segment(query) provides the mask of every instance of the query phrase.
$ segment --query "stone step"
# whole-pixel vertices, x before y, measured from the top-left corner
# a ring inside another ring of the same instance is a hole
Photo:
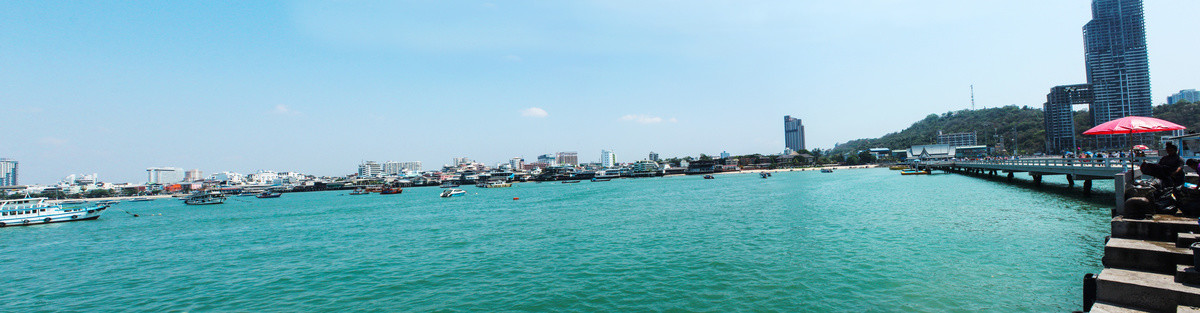
[[[1190,248],[1190,244],[1200,241],[1200,234],[1190,233],[1178,233],[1176,241],[1176,247],[1185,248]]]
[[[1182,305],[1177,307],[1176,312],[1177,313],[1200,313],[1200,307],[1192,306],[1186,306]]]
[[[1105,303],[1098,302],[1094,303],[1089,313],[1150,313],[1149,311],[1145,311],[1121,306]]]
[[[1175,242],[1178,238],[1178,233],[1200,233],[1200,224],[1198,224],[1196,218],[1188,218],[1169,215],[1155,215],[1146,219],[1126,219],[1122,216],[1114,217],[1111,222],[1112,237],[1117,238],[1137,239],[1159,241]]]
[[[1119,238],[1110,238],[1105,246],[1102,264],[1106,267],[1145,271],[1163,274],[1174,275],[1177,271],[1177,265],[1190,265],[1194,262],[1191,249],[1178,248],[1172,242],[1138,240]]]
[[[1197,271],[1195,267],[1191,265],[1177,265],[1177,269],[1175,273],[1175,282],[1184,284],[1195,285],[1200,286],[1200,271]]]
[[[1111,268],[1105,268],[1097,277],[1097,303],[1104,303],[1131,308],[1135,308],[1152,312],[1175,312],[1179,306],[1200,306],[1200,287],[1195,287],[1174,282],[1174,276],[1140,271]]]

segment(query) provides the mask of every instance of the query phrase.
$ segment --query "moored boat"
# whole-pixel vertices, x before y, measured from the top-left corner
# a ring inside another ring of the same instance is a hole
[[[831,168],[823,168],[819,171],[822,173],[832,173],[835,171]]]
[[[108,206],[114,205],[120,203],[120,201],[118,200],[104,200],[106,201],[102,201],[96,202],[100,205],[110,205]]]
[[[184,203],[190,205],[200,205],[221,204],[225,202],[226,198],[224,195],[218,192],[210,192],[206,193],[200,193],[194,194],[184,200]]]
[[[464,195],[467,192],[463,191],[465,190],[452,188],[450,189],[444,190],[440,195],[440,197],[445,198]]]
[[[265,191],[255,196],[258,198],[277,198],[281,197],[282,193],[277,191]]]
[[[511,183],[509,183],[501,181],[495,181],[484,185],[484,188],[504,188],[511,187],[514,185]]]
[[[0,227],[75,221],[97,219],[104,210],[108,208],[108,205],[100,205],[89,207],[65,207],[60,204],[52,205],[47,202],[47,198],[27,198],[14,200],[0,200]]]
[[[380,192],[381,195],[399,194],[403,192],[402,188],[396,187],[397,188],[389,187],[384,187]]]
[[[75,200],[64,200],[58,203],[61,204],[84,204],[88,202],[87,200],[73,199]]]
[[[594,182],[605,182],[610,181],[613,179],[609,178],[592,178],[591,181]]]
[[[574,183],[578,183],[582,181],[580,180],[571,180],[567,181],[564,181],[561,183],[565,184]]]
[[[353,195],[365,195],[370,193],[363,187],[358,187],[353,191],[348,194]]]
[[[909,170],[904,170],[900,173],[903,175],[926,175],[931,173],[928,169],[924,170],[908,169]]]
[[[144,197],[140,197],[138,198],[134,198],[129,200],[129,201],[134,202],[139,202],[152,201],[156,199],[154,198]]]
[[[706,175],[702,177],[705,179],[712,179],[716,178],[712,175]]]
[[[456,188],[461,186],[459,184],[452,181],[444,181],[440,186],[440,188]]]

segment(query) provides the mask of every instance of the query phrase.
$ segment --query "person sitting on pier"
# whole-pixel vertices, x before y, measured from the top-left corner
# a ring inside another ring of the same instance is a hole
[[[1161,157],[1157,164],[1153,164],[1142,162],[1141,169],[1143,173],[1157,178],[1161,180],[1164,187],[1174,187],[1182,183],[1183,177],[1183,172],[1181,167],[1184,163],[1178,154],[1178,148],[1172,143],[1168,142],[1165,149],[1168,155]]]

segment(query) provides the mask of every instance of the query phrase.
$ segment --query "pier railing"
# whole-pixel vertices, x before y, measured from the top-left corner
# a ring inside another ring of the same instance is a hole
[[[923,162],[919,166],[947,169],[965,169],[988,170],[1010,172],[1027,172],[1037,175],[1072,175],[1077,177],[1096,178],[1102,179],[1106,178],[1111,179],[1114,175],[1125,171],[1144,162],[1153,163],[1158,161],[1159,157],[1146,157],[1124,158],[1115,157],[1111,158],[1040,158],[989,160],[954,160]]]

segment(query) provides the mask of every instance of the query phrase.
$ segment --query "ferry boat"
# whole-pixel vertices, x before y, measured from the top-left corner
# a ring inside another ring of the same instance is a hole
[[[453,189],[448,189],[443,191],[439,197],[446,198],[465,195],[463,194],[467,193],[464,190],[460,189],[456,189],[452,188]]]
[[[511,187],[514,185],[511,183],[509,183],[501,181],[496,181],[485,185],[484,188],[504,188]]]
[[[380,192],[381,195],[398,194],[402,193],[402,188],[398,188],[386,187],[387,188],[383,188]]]
[[[281,197],[282,193],[277,191],[265,191],[261,193],[256,195],[257,198],[277,198]]]
[[[88,207],[65,207],[60,204],[52,205],[47,202],[47,198],[28,198],[13,200],[0,200],[0,227],[75,221],[97,219],[104,210],[108,208],[107,204]]]
[[[208,193],[198,193],[191,196],[185,199],[183,203],[190,205],[200,205],[221,204],[225,202],[226,198],[223,194],[216,192],[212,192]]]

